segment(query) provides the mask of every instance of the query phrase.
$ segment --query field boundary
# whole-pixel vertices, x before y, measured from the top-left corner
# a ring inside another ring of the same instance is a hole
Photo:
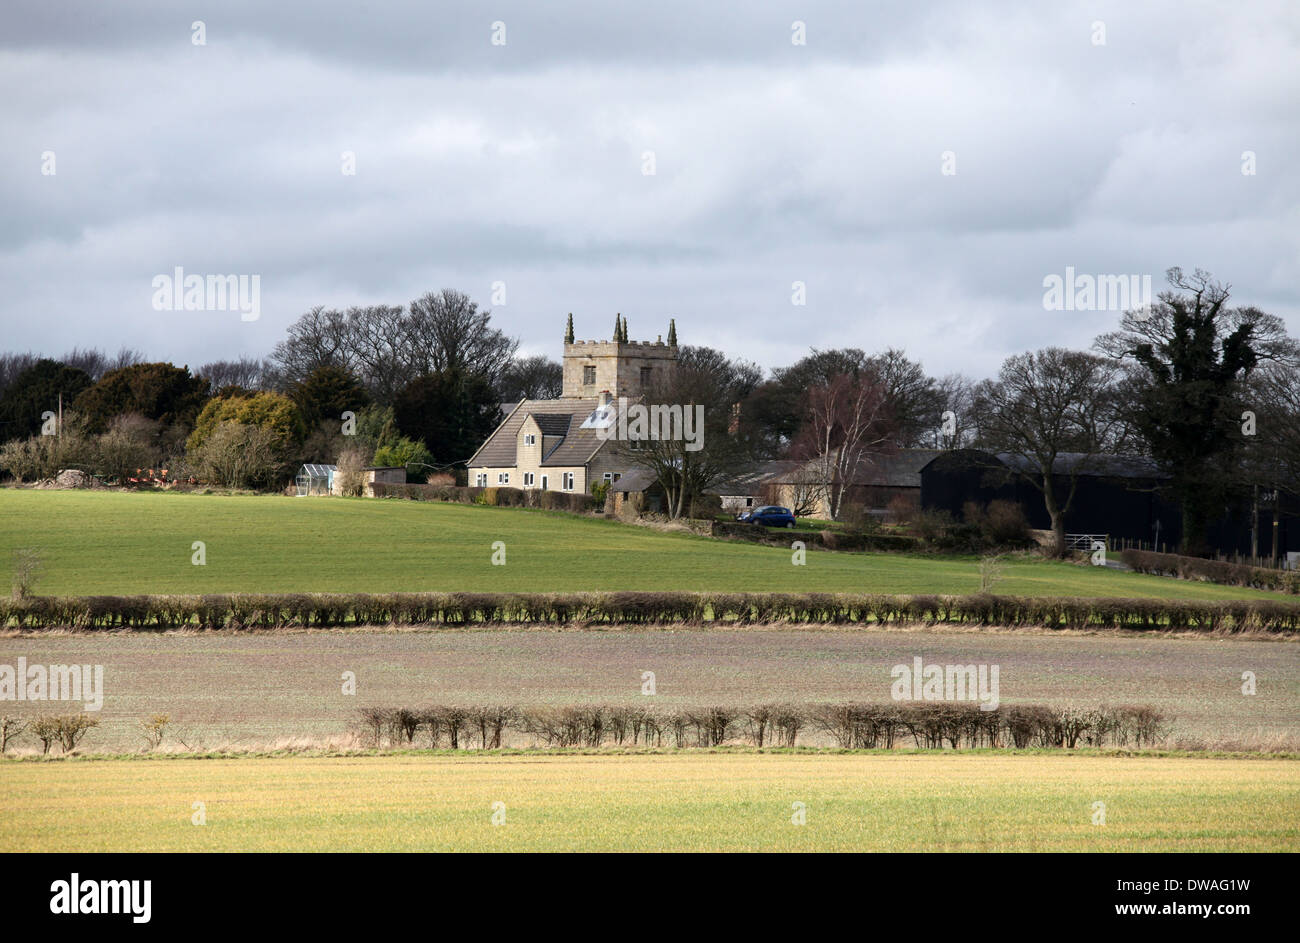
[[[642,592],[595,592],[587,593],[316,593],[96,596],[40,596],[0,599],[0,628],[102,630],[337,628],[371,626],[471,627],[476,626],[714,626],[737,627],[760,625],[945,625],[1250,633],[1292,633],[1300,631],[1300,602],[1263,600],[1188,601],[1137,598],[918,594]]]
[[[8,753],[0,757],[0,763],[50,764],[60,763],[216,760],[373,759],[399,758],[444,759],[464,763],[515,758],[651,756],[673,758],[687,758],[709,755],[837,756],[848,755],[940,758],[961,755],[1008,757],[1054,757],[1066,762],[1089,758],[1123,759],[1260,760],[1300,762],[1300,753],[1290,752],[1078,747],[1073,750],[1033,747],[930,749],[912,747],[880,748],[845,748],[834,746],[782,746],[722,745],[681,749],[673,747],[506,747],[489,749],[363,748],[305,748],[301,749],[122,752],[74,752],[66,754]]]

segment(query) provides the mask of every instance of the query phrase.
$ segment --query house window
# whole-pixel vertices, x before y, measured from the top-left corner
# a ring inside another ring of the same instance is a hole
[[[605,472],[603,475],[603,480],[607,482],[612,482],[614,479],[614,474],[611,472]]]
[[[566,472],[562,474],[562,487],[564,491],[574,491],[574,473],[570,472]]]
[[[535,479],[534,473],[528,472],[524,474],[524,487],[533,487]]]
[[[583,381],[584,385],[594,385],[596,382],[596,366],[583,366]]]
[[[479,487],[487,487],[487,473],[478,473],[476,476],[475,484]]]
[[[498,484],[509,484],[510,476],[508,472],[498,473]]]
[[[536,440],[536,436],[533,434],[525,434],[524,437],[523,444],[526,446],[531,446],[535,445]]]
[[[544,490],[548,489],[548,475],[543,474],[541,477],[541,489]]]

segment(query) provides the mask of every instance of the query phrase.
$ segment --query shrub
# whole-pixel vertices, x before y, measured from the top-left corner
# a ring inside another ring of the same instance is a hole
[[[9,742],[16,739],[24,733],[28,726],[28,721],[18,717],[3,715],[0,719],[0,755],[6,750]]]
[[[1120,560],[1136,572],[1269,590],[1300,595],[1300,572],[1288,571],[1165,553],[1127,549],[1120,552]]]

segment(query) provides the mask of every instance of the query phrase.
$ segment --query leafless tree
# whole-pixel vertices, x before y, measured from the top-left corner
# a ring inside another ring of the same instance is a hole
[[[1071,507],[1080,475],[1092,468],[1101,454],[1121,448],[1126,431],[1113,391],[1121,368],[1114,362],[1091,354],[1052,347],[1010,357],[1004,362],[996,379],[981,382],[974,391],[979,445],[991,451],[1011,454],[1013,462],[998,467],[1006,474],[1017,475],[1041,493],[1051,523],[1057,555],[1065,552],[1065,518]]]
[[[792,452],[797,459],[805,460],[823,494],[831,519],[838,519],[849,489],[868,478],[876,456],[892,448],[893,425],[884,388],[869,373],[841,374],[808,390],[803,428]]]
[[[456,368],[494,382],[510,363],[518,347],[518,342],[490,326],[490,311],[482,310],[464,293],[451,289],[444,289],[438,292],[430,292],[411,302],[406,325],[407,363],[413,374],[434,373]]]

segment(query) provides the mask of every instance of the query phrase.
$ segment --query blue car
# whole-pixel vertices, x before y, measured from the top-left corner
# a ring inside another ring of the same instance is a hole
[[[788,508],[777,506],[762,506],[740,514],[737,520],[741,522],[770,527],[777,527],[794,528],[796,524],[795,516]]]

